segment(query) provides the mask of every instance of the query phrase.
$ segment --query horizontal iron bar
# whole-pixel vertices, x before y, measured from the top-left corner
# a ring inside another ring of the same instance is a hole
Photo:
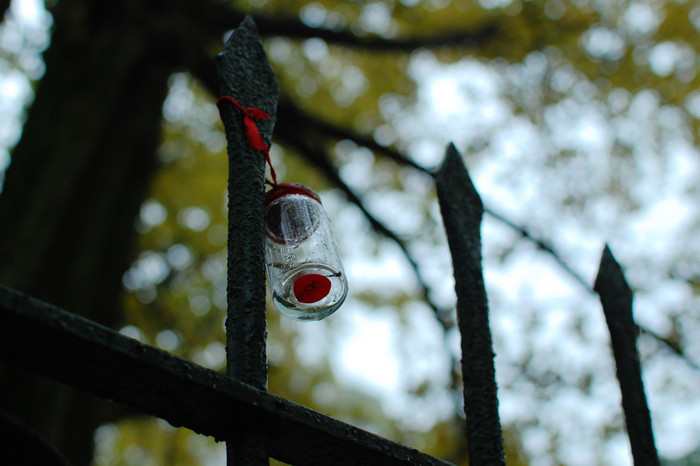
[[[0,360],[23,367],[111,401],[117,402],[166,420],[173,425],[185,427],[223,442],[245,434],[260,437],[268,446],[271,457],[292,464],[322,464],[345,465],[355,464],[398,465],[404,464],[443,465],[452,464],[386,439],[261,390],[139,342],[101,325],[0,285]]]

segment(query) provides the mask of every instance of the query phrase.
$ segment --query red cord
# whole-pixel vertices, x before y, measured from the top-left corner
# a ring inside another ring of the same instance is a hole
[[[221,112],[221,104],[225,101],[232,103],[237,109],[243,113],[244,117],[244,124],[246,131],[246,135],[248,142],[253,148],[262,152],[265,154],[267,164],[269,164],[272,181],[266,179],[267,183],[274,187],[278,186],[276,173],[272,164],[269,152],[269,147],[263,140],[256,123],[257,119],[270,118],[270,115],[259,109],[251,107],[245,108],[233,98],[229,96],[222,96],[217,101],[217,106]]]

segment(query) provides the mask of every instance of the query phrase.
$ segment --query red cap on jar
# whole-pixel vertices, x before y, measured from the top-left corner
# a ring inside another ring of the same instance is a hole
[[[265,205],[267,206],[275,200],[288,195],[297,194],[309,197],[321,203],[321,199],[315,191],[306,185],[294,183],[286,183],[284,184],[279,184],[266,193],[265,198]]]

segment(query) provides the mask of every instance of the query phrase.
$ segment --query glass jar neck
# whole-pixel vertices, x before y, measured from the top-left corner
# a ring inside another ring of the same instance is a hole
[[[318,195],[313,189],[303,184],[291,183],[286,183],[282,184],[279,184],[266,193],[265,198],[265,204],[266,206],[278,199],[285,196],[294,194],[307,196],[321,203],[320,197]]]

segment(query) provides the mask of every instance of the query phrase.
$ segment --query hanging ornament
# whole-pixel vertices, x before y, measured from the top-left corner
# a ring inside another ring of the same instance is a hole
[[[265,203],[266,264],[273,301],[278,309],[287,316],[299,320],[320,320],[336,311],[347,297],[347,282],[328,218],[317,194],[309,187],[298,184],[279,184],[267,193]]]
[[[306,321],[321,320],[336,311],[343,303],[347,295],[348,285],[328,218],[317,193],[307,186],[299,184],[279,184],[269,156],[269,148],[262,140],[255,121],[262,118],[269,118],[268,114],[256,108],[245,108],[229,96],[219,98],[218,105],[225,101],[230,102],[244,114],[244,122],[248,144],[265,154],[272,180],[265,180],[273,188],[266,193],[264,220],[266,244],[266,265],[269,284],[274,304],[283,314],[293,319]]]

